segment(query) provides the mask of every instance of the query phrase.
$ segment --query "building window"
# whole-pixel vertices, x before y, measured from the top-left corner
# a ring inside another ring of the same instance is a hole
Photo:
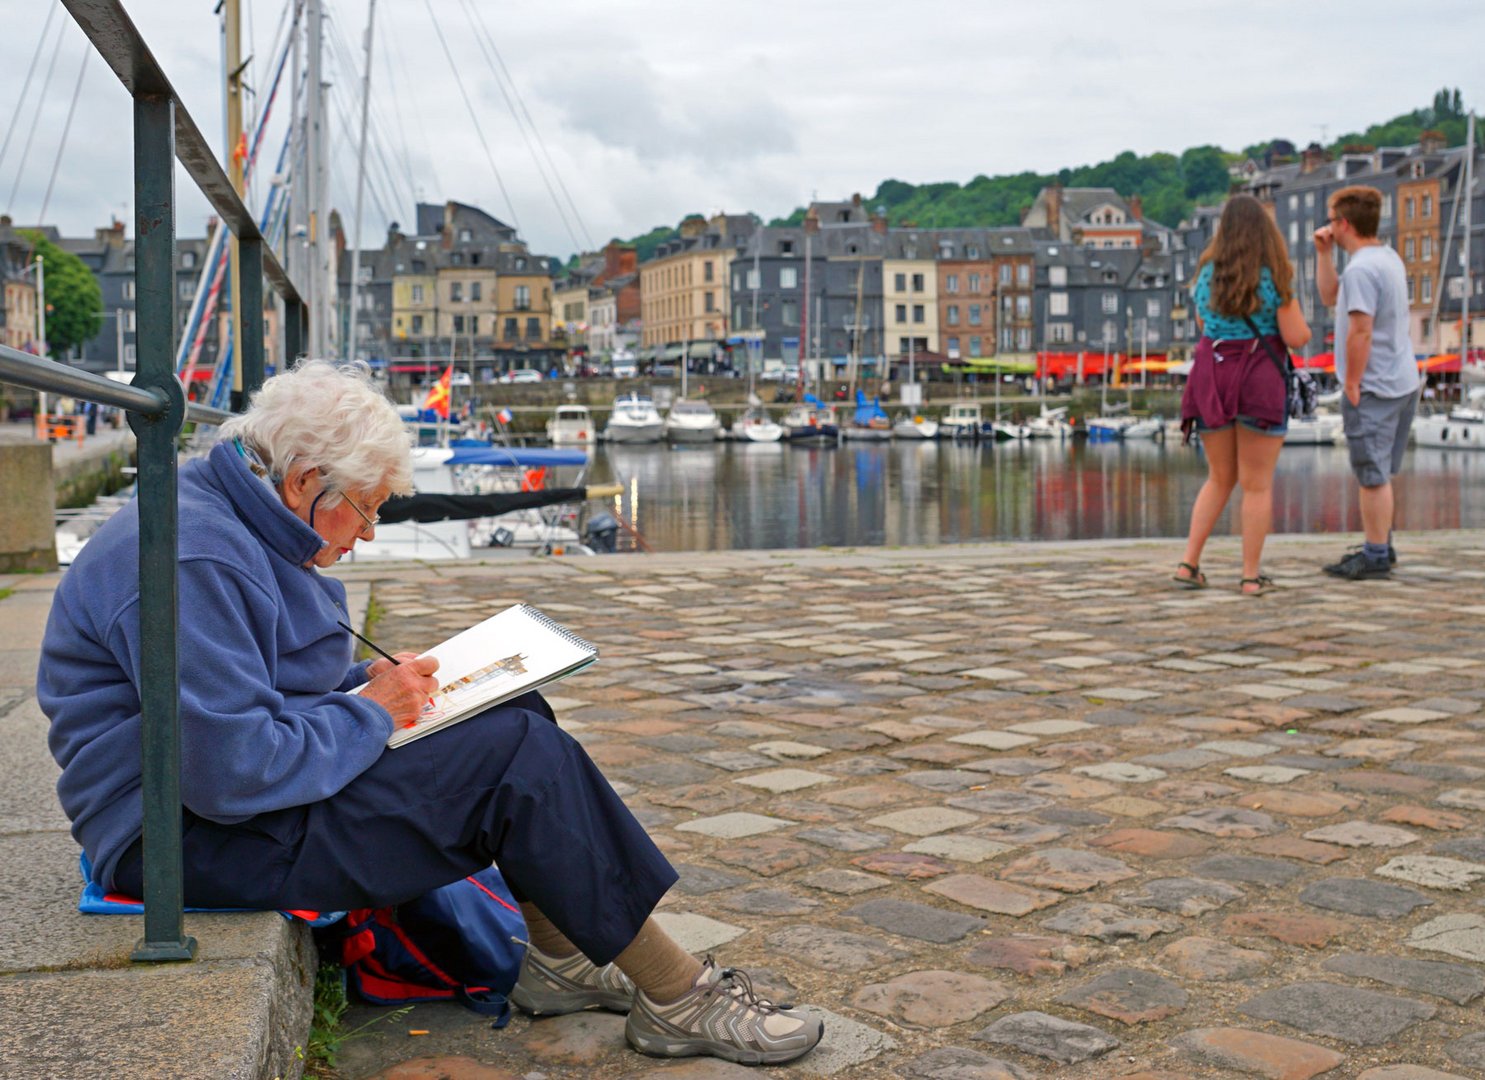
[[[1104,292],[1101,298],[1101,311],[1105,314],[1109,314],[1116,313],[1118,309],[1118,294],[1114,292]]]
[[[135,300],[136,291],[136,283],[131,277],[123,282],[122,293],[124,300]]]
[[[1432,257],[1432,237],[1429,235],[1424,235],[1420,240],[1421,256],[1422,260],[1427,261],[1431,261]]]
[[[1072,339],[1072,324],[1063,322],[1049,323],[1048,328],[1051,342],[1055,344],[1063,344],[1070,343]]]
[[[732,279],[732,291],[739,292],[744,288],[742,275],[735,273]]]
[[[471,228],[461,228],[458,232],[458,241],[462,243],[472,242],[473,237]]]
[[[1149,298],[1146,305],[1148,318],[1158,318],[1161,313],[1159,299]]]
[[[1067,284],[1067,267],[1063,266],[1050,266],[1048,269],[1048,282],[1050,286],[1057,287],[1065,287]]]
[[[196,291],[196,283],[194,279],[187,278],[180,281],[178,286],[179,298],[183,301],[189,301],[193,299]]]
[[[703,263],[704,269],[703,279],[704,283],[710,283],[714,281],[714,264],[710,261]]]
[[[478,302],[481,300],[482,292],[481,282],[473,280],[470,284],[469,298],[471,302]]]
[[[738,327],[744,326],[744,310],[743,305],[740,301],[734,303],[732,318],[733,326]]]
[[[1016,318],[1019,320],[1029,319],[1031,315],[1031,298],[1027,295],[1023,294],[1016,297]]]
[[[959,324],[959,308],[957,304],[955,305],[948,305],[946,311],[946,320],[947,324],[953,326]]]
[[[906,273],[896,273],[894,276],[894,291],[901,293],[907,291],[906,278]]]
[[[1415,246],[1413,237],[1409,236],[1404,241],[1404,250],[1403,254],[1406,261],[1413,261],[1415,256]]]
[[[998,280],[1001,285],[1009,285],[1011,281],[1011,266],[1007,263],[1001,263],[999,266]]]
[[[182,252],[181,257],[181,266],[185,269],[191,269],[196,267],[196,252],[187,250]]]
[[[530,287],[525,285],[517,285],[514,291],[514,306],[516,310],[521,311],[530,310],[531,305],[530,292]]]
[[[1287,202],[1289,211],[1293,212],[1297,211],[1299,204],[1299,198],[1298,194],[1292,194],[1288,196]]]
[[[1410,195],[1404,199],[1404,219],[1411,222],[1414,218],[1414,200]]]
[[[1315,194],[1313,190],[1311,191],[1307,191],[1304,196],[1304,205],[1307,210],[1313,208],[1315,201]]]
[[[450,302],[462,302],[463,298],[463,286],[462,282],[455,281],[450,283]]]
[[[1382,220],[1390,220],[1393,213],[1393,196],[1389,193],[1383,193],[1380,216]]]
[[[792,289],[798,287],[798,269],[792,266],[780,267],[779,276],[779,282],[780,288]]]
[[[1048,304],[1048,314],[1054,316],[1066,316],[1069,312],[1068,294],[1060,292],[1049,293]]]
[[[898,323],[905,323],[907,320],[907,306],[904,304],[897,304],[895,307],[895,321]]]
[[[1407,293],[1409,304],[1414,303],[1416,298],[1415,293],[1415,280],[1410,274],[1407,278]]]
[[[969,307],[969,323],[972,325],[980,325],[982,320],[982,306],[979,304],[971,304]]]
[[[925,321],[925,310],[924,306],[920,304],[915,304],[912,309],[913,323],[922,325]]]
[[[704,296],[704,313],[713,313],[718,310],[715,303],[715,295],[713,291],[708,290]],[[708,262],[707,266],[711,266]]]
[[[424,287],[420,284],[414,284],[411,288],[411,302],[420,304],[424,302]]]
[[[1288,225],[1288,241],[1291,246],[1298,244],[1299,230],[1299,224],[1297,220],[1291,220]]]
[[[136,329],[136,312],[132,310],[125,311],[125,331],[133,333]]]
[[[920,273],[916,273],[912,275],[912,291],[916,293],[924,291],[924,276]]]
[[[1423,274],[1421,280],[1421,302],[1426,303],[1432,303],[1433,294],[1431,274]]]
[[[784,239],[779,241],[779,254],[784,255],[791,255],[794,251],[794,245],[792,240]]]
[[[1431,218],[1433,211],[1433,199],[1431,194],[1426,194],[1421,197],[1420,204],[1420,217],[1425,218]]]
[[[1016,269],[1016,275],[1017,285],[1026,286],[1030,284],[1030,272],[1031,268],[1028,263],[1019,263]]]
[[[760,281],[761,275],[759,270],[755,269],[749,269],[746,274],[747,288],[751,290],[758,289],[761,283]]]
[[[947,352],[950,357],[955,357],[959,356],[960,344],[960,339],[956,336],[951,336],[946,339]]]
[[[968,291],[971,293],[979,293],[981,286],[981,279],[979,273],[970,273],[968,276]]]
[[[958,293],[959,280],[957,274],[948,274],[945,279],[945,291],[948,293]]]
[[[976,259],[980,258],[980,251],[977,245],[971,244],[966,246],[966,257],[970,259]]]
[[[519,332],[519,320],[514,317],[505,317],[503,325],[503,339],[510,341],[517,339]]]
[[[136,360],[136,345],[133,343],[127,343],[124,347],[124,359],[128,364],[133,365]]]
[[[981,336],[971,336],[969,339],[971,356],[978,356],[982,354],[982,350],[983,340]]]
[[[465,329],[465,320],[463,315],[453,315],[453,332],[456,334],[463,334]]]
[[[1031,328],[1027,327],[1019,327],[1016,332],[1017,349],[1024,352],[1029,350],[1031,345]]]
[[[799,321],[799,307],[797,301],[783,300],[780,306],[780,316],[782,324],[786,327],[792,327],[797,325]]]
[[[541,321],[539,317],[528,317],[526,321],[526,339],[529,341],[537,341],[541,339]]]
[[[411,318],[411,333],[417,336],[421,336],[424,332],[424,317],[421,315],[413,315]]]

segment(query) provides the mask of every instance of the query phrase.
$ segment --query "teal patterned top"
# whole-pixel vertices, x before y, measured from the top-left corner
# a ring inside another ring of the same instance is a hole
[[[1244,339],[1255,337],[1242,318],[1233,318],[1216,313],[1210,307],[1213,264],[1209,262],[1202,269],[1192,290],[1192,299],[1203,326],[1203,333],[1208,337],[1219,340]],[[1261,306],[1251,317],[1262,335],[1278,334],[1277,314],[1281,301],[1270,270],[1266,266],[1261,269],[1258,289]]]

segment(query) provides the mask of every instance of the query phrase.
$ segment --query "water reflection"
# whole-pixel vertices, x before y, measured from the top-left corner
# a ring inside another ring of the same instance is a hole
[[[943,442],[851,443],[835,448],[758,444],[677,447],[622,445],[598,447],[591,480],[619,480],[626,488],[619,507],[657,551],[951,543],[985,540],[1044,540],[1184,536],[1191,504],[1207,472],[1199,451],[1174,444],[1037,441],[993,446]],[[1275,485],[1275,530],[1283,532],[1358,532],[1360,520],[1344,447],[1289,447],[1282,453]],[[1485,474],[1485,452],[1413,450],[1397,487],[1401,529],[1485,528],[1485,501],[1468,498]],[[1218,531],[1230,532],[1235,522],[1224,521]]]

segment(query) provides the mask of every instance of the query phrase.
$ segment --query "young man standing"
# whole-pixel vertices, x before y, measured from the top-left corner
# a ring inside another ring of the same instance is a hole
[[[1418,398],[1420,380],[1409,335],[1409,312],[1405,268],[1397,253],[1377,237],[1383,195],[1376,188],[1349,185],[1329,197],[1329,222],[1314,233],[1317,256],[1317,283],[1322,302],[1336,308],[1335,351],[1336,371],[1343,388],[1341,409],[1352,469],[1359,483],[1364,545],[1324,568],[1328,574],[1352,580],[1387,577],[1396,558],[1392,543],[1394,500],[1391,478],[1400,471]],[[1346,270],[1338,278],[1333,257],[1337,245],[1348,255]]]

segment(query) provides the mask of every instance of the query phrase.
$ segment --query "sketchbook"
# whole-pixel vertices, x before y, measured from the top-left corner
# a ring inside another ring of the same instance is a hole
[[[436,732],[489,707],[581,671],[597,660],[599,650],[531,605],[522,604],[507,609],[449,639],[423,654],[438,658],[440,687],[414,724],[393,731],[387,745],[394,748]]]

